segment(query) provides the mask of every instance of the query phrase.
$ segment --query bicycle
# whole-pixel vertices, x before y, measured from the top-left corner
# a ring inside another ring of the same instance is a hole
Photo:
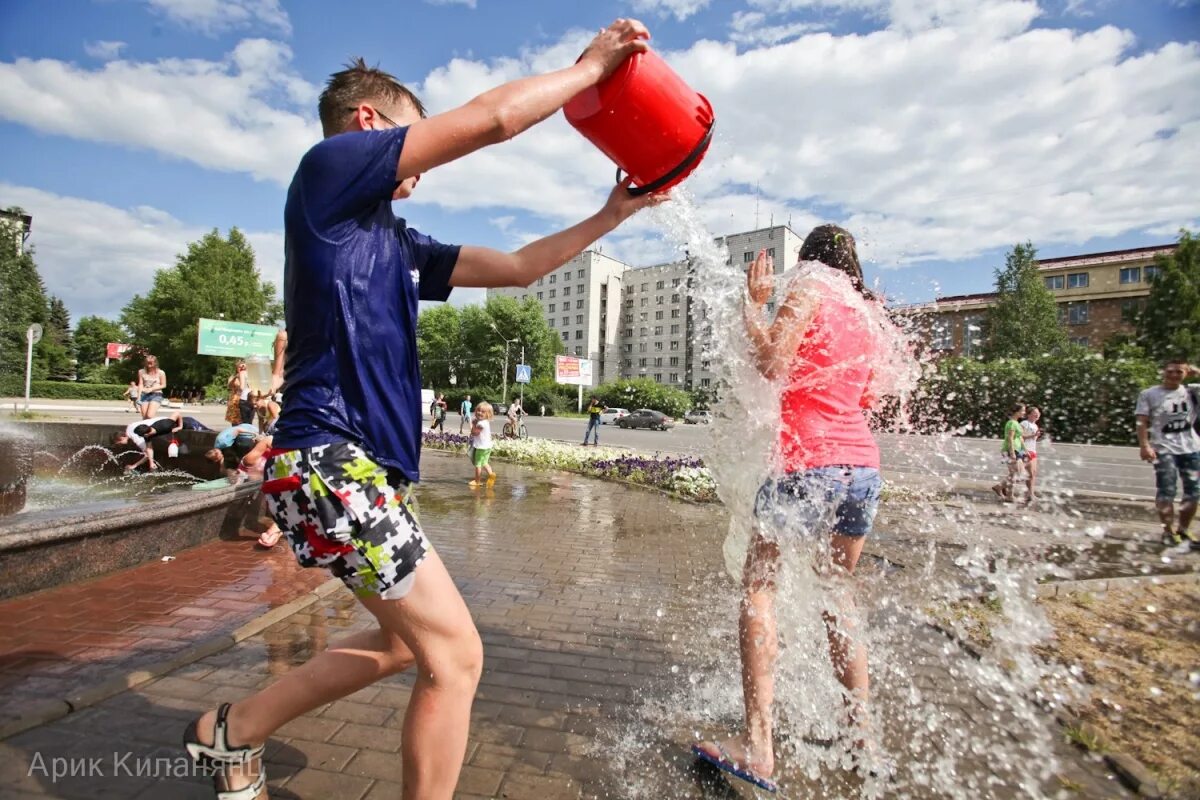
[[[502,428],[502,436],[509,439],[513,438],[528,439],[528,432],[525,423],[522,421],[518,423],[515,432],[513,422],[506,422]]]

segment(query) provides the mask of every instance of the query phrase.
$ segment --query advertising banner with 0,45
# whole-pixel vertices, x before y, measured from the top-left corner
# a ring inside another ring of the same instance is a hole
[[[197,353],[201,355],[224,356],[243,358],[255,355],[273,357],[273,345],[278,329],[274,326],[201,318],[198,321],[198,338]]]

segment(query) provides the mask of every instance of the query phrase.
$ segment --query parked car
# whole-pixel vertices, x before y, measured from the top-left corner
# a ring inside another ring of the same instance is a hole
[[[628,415],[629,411],[623,408],[611,407],[602,412],[600,419],[602,424],[614,424],[620,419]]]
[[[674,426],[674,419],[658,411],[649,409],[639,409],[617,420],[616,425],[621,428],[640,428],[655,429],[664,431]]]
[[[708,424],[712,421],[713,417],[711,412],[707,410],[691,410],[684,415],[683,419],[685,424]]]

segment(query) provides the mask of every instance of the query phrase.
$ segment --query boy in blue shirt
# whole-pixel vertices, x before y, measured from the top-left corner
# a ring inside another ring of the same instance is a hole
[[[304,155],[288,192],[285,214],[286,375],[284,404],[265,470],[263,490],[270,509],[303,566],[323,566],[342,579],[379,622],[378,628],[349,636],[252,697],[207,713],[188,728],[184,743],[194,760],[214,768],[220,798],[246,800],[259,796],[266,779],[260,763],[264,741],[282,724],[416,664],[417,676],[406,714],[402,752],[404,797],[451,798],[464,757],[472,702],[482,665],[482,645],[464,601],[411,511],[410,488],[419,478],[421,388],[415,334],[419,300],[445,301],[454,287],[525,286],[562,265],[643,207],[663,201],[661,196],[630,197],[625,185],[616,187],[598,214],[509,254],[481,247],[447,245],[412,229],[393,215],[391,201],[409,197],[423,172],[516,135],[555,113],[574,95],[606,78],[628,55],[645,50],[648,33],[640,21],[620,19],[599,33],[574,66],[505,84],[450,112],[427,118],[419,100],[391,76],[360,61],[332,76],[318,103],[325,139]]]

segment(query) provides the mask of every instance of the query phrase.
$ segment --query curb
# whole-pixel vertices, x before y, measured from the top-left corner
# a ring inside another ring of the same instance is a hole
[[[109,698],[202,659],[230,648],[256,635],[272,625],[334,593],[342,584],[340,579],[332,578],[314,589],[287,603],[269,610],[228,633],[198,641],[168,659],[134,670],[65,696],[39,702],[16,718],[0,724],[0,741],[97,704]]]
[[[1038,585],[1036,591],[1037,599],[1061,597],[1090,592],[1095,593],[1103,593],[1111,589],[1125,588],[1146,585],[1155,585],[1179,583],[1193,583],[1200,582],[1200,572],[1190,572],[1153,576],[1132,576],[1102,579],[1094,579],[1048,583]]]

